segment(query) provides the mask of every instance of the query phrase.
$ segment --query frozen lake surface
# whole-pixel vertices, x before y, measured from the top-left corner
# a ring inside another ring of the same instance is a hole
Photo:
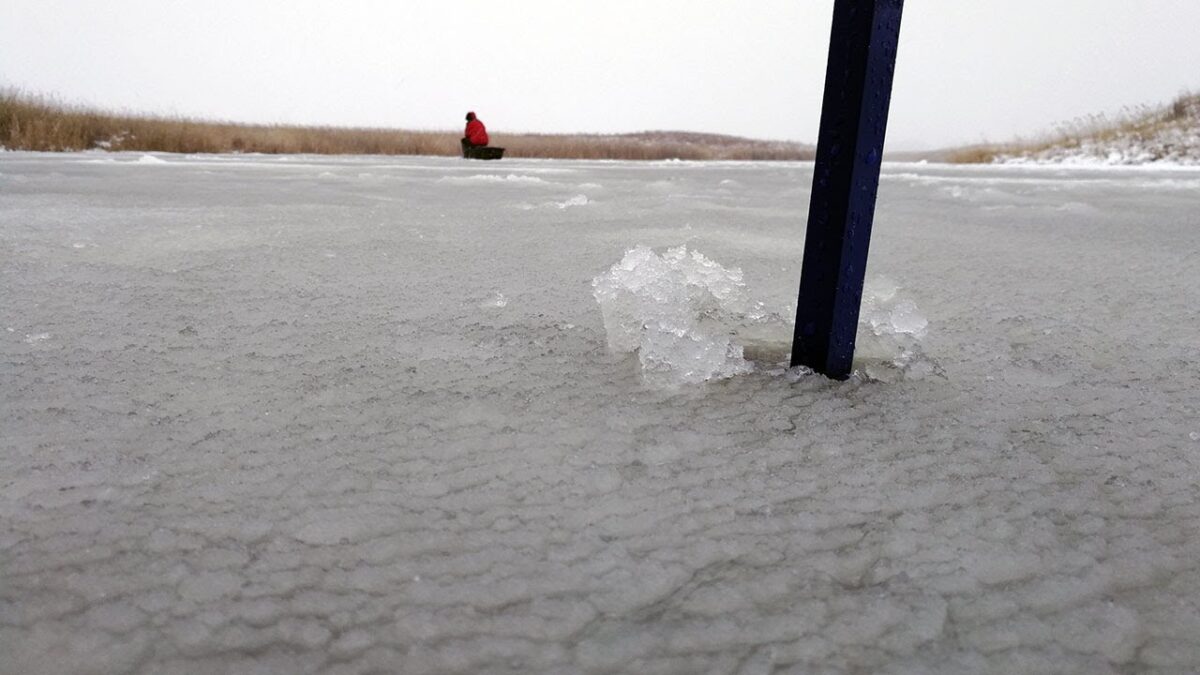
[[[889,344],[848,383],[784,371],[802,247],[812,165],[510,161],[477,163],[441,158],[75,155],[0,154],[0,673],[1132,673],[1200,670],[1200,172],[886,165],[868,275],[913,328],[906,347]],[[724,380],[662,382],[640,357],[663,344],[615,354],[592,284],[640,244],[647,265],[680,245],[718,266],[744,310],[697,306],[706,335],[745,351]]]

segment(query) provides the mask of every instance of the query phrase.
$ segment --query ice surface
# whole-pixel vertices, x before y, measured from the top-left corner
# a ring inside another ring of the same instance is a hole
[[[1200,673],[1200,361],[1195,170],[885,164],[875,222],[855,377],[844,383],[784,368],[800,268],[812,164],[503,161],[493,166],[453,158],[161,156],[170,171],[137,165],[141,153],[56,155],[4,152],[0,161],[0,675],[84,673]],[[591,284],[641,243],[668,268],[667,251],[687,245],[667,276],[695,280],[663,289],[700,314],[665,314],[740,347],[753,371],[700,384],[647,387],[637,357],[611,353],[605,315]],[[545,181],[441,181],[491,172]],[[575,209],[552,206],[583,192],[595,200]]]

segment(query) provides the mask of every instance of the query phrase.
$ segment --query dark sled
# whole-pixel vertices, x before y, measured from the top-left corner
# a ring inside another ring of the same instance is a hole
[[[462,149],[464,158],[484,160],[501,160],[506,149],[501,147],[483,146],[468,146],[464,144]]]

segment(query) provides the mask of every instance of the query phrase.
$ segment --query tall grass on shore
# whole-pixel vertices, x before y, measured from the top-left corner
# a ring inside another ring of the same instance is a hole
[[[815,156],[815,147],[792,142],[755,140],[723,135],[668,131],[655,131],[628,134],[604,135],[491,134],[493,144],[507,148],[505,156],[580,159],[664,160],[669,159],[694,160],[812,160]]]
[[[1115,149],[1135,145],[1149,153],[1147,161],[1170,159],[1167,155],[1196,154],[1200,148],[1177,148],[1163,138],[1178,138],[1187,139],[1200,129],[1200,93],[1183,93],[1167,105],[1155,106],[1143,105],[1126,108],[1114,115],[1096,114],[1083,117],[1058,125],[1053,131],[1031,139],[1018,139],[1009,143],[981,144],[956,149],[949,152],[948,161],[955,163],[987,163],[1006,158],[1039,157],[1068,154],[1086,149],[1094,153],[1096,149],[1111,148]]]
[[[0,144],[11,150],[72,151],[99,149],[115,151],[153,151],[182,153],[254,152],[272,154],[302,153],[323,154],[454,154],[458,152],[457,139],[442,133],[324,127],[308,127],[273,125],[255,125],[136,115],[119,115],[80,106],[67,105],[51,99],[7,90],[0,92]]]
[[[55,151],[102,150],[186,153],[339,154],[420,155],[454,156],[460,154],[459,131],[412,131],[395,129],[258,125],[153,116],[116,114],[12,90],[0,90],[0,145],[10,150]],[[507,157],[579,159],[805,160],[814,158],[814,147],[796,143],[761,141],[719,135],[672,132],[651,132],[619,135],[561,135],[492,133],[493,144],[507,148]]]

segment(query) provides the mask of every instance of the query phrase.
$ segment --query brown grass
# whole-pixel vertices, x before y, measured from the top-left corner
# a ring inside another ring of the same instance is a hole
[[[1077,148],[1086,143],[1101,145],[1121,138],[1150,139],[1172,127],[1188,124],[1200,124],[1200,94],[1188,92],[1181,95],[1165,106],[1130,106],[1113,116],[1101,114],[1085,116],[1059,125],[1052,131],[1031,139],[1018,139],[1008,143],[975,145],[952,150],[946,160],[955,163],[989,163],[1001,157],[1029,156],[1057,148],[1068,149]]]
[[[113,151],[151,151],[181,153],[213,153],[434,155],[451,156],[460,154],[459,131],[412,131],[396,129],[257,125],[140,115],[121,115],[11,90],[0,90],[0,145],[11,150],[52,151],[78,151],[98,148]],[[760,141],[719,135],[672,132],[651,132],[619,135],[561,135],[492,133],[492,144],[507,148],[507,157],[583,159],[805,160],[814,158],[814,147],[795,143]]]
[[[508,149],[505,156],[559,158],[658,160],[671,159],[694,160],[812,160],[815,156],[815,147],[795,143],[762,141],[720,135],[680,132],[658,131],[615,135],[557,135],[529,134],[521,135],[493,134],[493,143]]]

